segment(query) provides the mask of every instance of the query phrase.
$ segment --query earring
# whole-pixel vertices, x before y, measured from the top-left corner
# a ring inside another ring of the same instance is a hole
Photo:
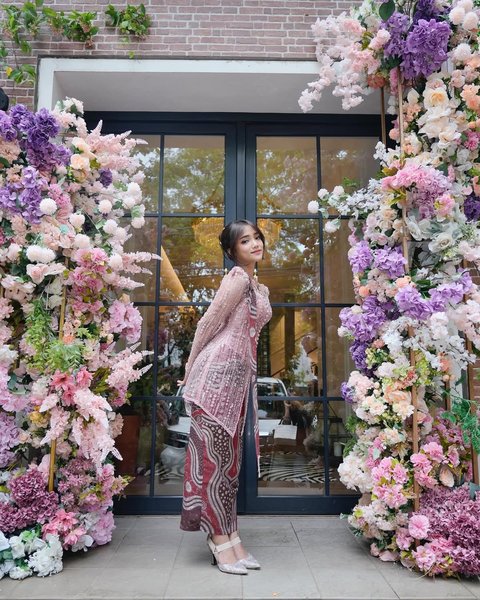
[[[253,273],[253,277],[257,282],[258,280],[258,276],[257,269],[255,266]]]
[[[228,268],[226,267],[223,269],[224,275],[227,275],[228,271]]]

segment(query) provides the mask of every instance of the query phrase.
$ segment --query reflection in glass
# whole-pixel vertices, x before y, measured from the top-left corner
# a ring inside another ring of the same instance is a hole
[[[146,400],[132,399],[129,405],[126,405],[120,409],[123,419],[123,426],[122,433],[117,437],[115,442],[123,460],[116,463],[116,473],[124,475],[130,475],[133,479],[124,492],[129,495],[148,495],[150,490],[151,447],[152,431],[152,408],[151,401]]]
[[[277,396],[319,396],[321,385],[321,337],[320,310],[315,308],[302,308],[296,309],[285,307],[275,307],[270,321],[261,332],[259,343],[258,362],[258,395]]]
[[[348,418],[353,412],[351,405],[342,401],[332,401],[328,403],[329,423],[329,461],[331,469],[330,486],[330,495],[356,495],[357,491],[347,489],[340,481],[338,471],[338,467],[343,459],[343,454],[346,443],[350,440],[351,436],[348,432],[345,426]]]
[[[260,496],[266,495],[325,494],[325,470],[323,462],[323,448],[311,447],[310,440],[314,434],[318,420],[317,413],[322,403],[281,400],[276,396],[271,398],[264,398],[259,403],[260,459],[260,471],[258,479],[258,492]]]
[[[314,219],[259,219],[258,224],[261,229],[274,230],[268,225],[271,220],[278,231],[278,240],[271,246],[267,241],[265,259],[259,265],[260,280],[270,289],[270,301],[275,302],[318,302],[320,295],[320,281],[318,247],[318,221]]]
[[[225,145],[224,136],[211,136],[179,135],[177,136],[165,136],[164,162],[163,211],[167,213],[188,212],[198,212],[214,214],[224,212]]]
[[[140,340],[140,344],[136,351],[148,350],[146,351],[153,351],[153,333],[155,325],[155,307],[142,305],[137,307],[142,317],[143,322]],[[135,397],[140,396],[151,396],[153,392],[153,381],[154,373],[151,367],[138,381],[132,382],[129,386],[128,390],[131,396]],[[139,368],[153,363],[153,355],[149,355],[144,357],[143,361],[135,368]],[[117,351],[125,350],[125,342],[120,340],[117,344]]]
[[[198,227],[204,220],[200,218],[180,217],[165,217],[162,221],[162,248],[160,301],[167,301],[196,302],[211,301],[220,284],[223,271],[223,258],[218,237],[224,225],[224,218],[211,218],[210,228],[212,237],[216,240],[215,249],[198,241]]]
[[[186,413],[182,398],[175,398],[170,401],[162,399],[157,402],[156,462],[154,486],[155,495],[172,495],[181,496],[183,492],[183,480],[185,461],[190,429],[190,418]]]
[[[326,319],[326,342],[327,382],[328,396],[341,396],[340,390],[342,382],[348,379],[350,372],[355,369],[349,350],[350,342],[345,338],[338,337],[338,329],[341,324],[339,316],[340,308],[327,308],[325,309]]]
[[[349,230],[347,220],[342,220],[341,225],[339,230],[333,233],[324,232],[323,236],[324,242],[323,248],[324,252],[325,300],[328,303],[355,303],[352,280],[352,273],[347,254],[350,247],[348,242]]]
[[[140,134],[132,134],[133,137],[145,140],[147,144],[138,145],[135,149],[133,156],[138,159],[142,170],[145,174],[145,179],[141,185],[143,200],[147,212],[158,212],[159,185],[160,163],[160,136]]]
[[[158,217],[145,217],[145,225],[140,229],[130,228],[129,232],[131,236],[126,242],[124,247],[126,252],[149,252],[155,254],[157,253],[157,239]],[[143,286],[135,289],[130,292],[132,300],[138,302],[152,302],[155,300],[156,282],[156,276],[157,261],[153,260],[148,263],[144,263],[142,267],[149,270],[151,273],[137,273],[130,275],[133,280],[143,284]],[[129,223],[126,219],[121,225],[124,226]]]
[[[321,179],[321,187],[330,191],[337,185],[341,185],[345,178],[355,181],[362,187],[366,185],[369,179],[375,175],[379,168],[379,164],[373,157],[378,138],[374,137],[322,137],[320,141]]]
[[[317,170],[316,137],[257,137],[257,212],[266,214],[275,213],[307,213],[307,202],[317,197]]]
[[[158,353],[157,394],[171,397],[177,393],[177,380],[182,379],[184,374],[184,368],[187,361],[198,321],[201,315],[200,311],[190,306],[182,306],[178,307],[159,307]]]

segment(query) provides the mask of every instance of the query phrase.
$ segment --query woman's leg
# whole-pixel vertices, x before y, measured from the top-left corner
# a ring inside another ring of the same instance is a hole
[[[238,479],[241,462],[241,437],[238,430],[233,438],[217,423],[199,408],[195,406],[192,410],[191,430],[185,465],[184,492],[181,522],[180,527],[188,531],[200,530],[208,532],[212,537],[213,542],[217,545],[227,542],[230,534],[237,529],[236,500],[238,488]],[[237,561],[234,549],[227,549],[219,554],[220,563],[233,563]]]

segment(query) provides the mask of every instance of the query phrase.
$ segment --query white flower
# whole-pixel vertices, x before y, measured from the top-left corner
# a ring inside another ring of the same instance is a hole
[[[447,93],[445,87],[427,87],[423,94],[424,105],[428,109],[436,107],[445,108],[449,102],[449,98]]]
[[[122,205],[123,203],[123,207],[127,210],[129,210],[135,206],[136,204],[136,199],[130,196],[126,196],[123,200]]]
[[[308,212],[313,213],[317,213],[319,209],[319,205],[318,201],[314,200],[313,200],[309,202],[307,208]]]
[[[318,192],[318,194],[317,194],[320,199],[323,199],[328,196],[329,193],[327,189],[323,188],[321,188]]]
[[[471,0],[460,0],[457,2],[457,6],[463,8],[464,11],[467,12],[471,11],[473,8],[473,1]]]
[[[108,234],[111,235],[115,233],[118,227],[116,221],[112,219],[108,219],[103,226],[103,230]]]
[[[17,260],[20,254],[21,248],[22,247],[15,243],[11,243],[13,244],[10,244],[7,250],[7,257],[9,261],[14,262]]]
[[[19,567],[15,566],[9,570],[8,574],[10,578],[16,580],[20,580],[24,579],[32,574],[32,572],[29,568],[25,567]]]
[[[466,14],[462,24],[465,29],[469,31],[473,30],[478,28],[478,15],[474,12],[473,11]]]
[[[340,219],[336,219],[332,220],[327,220],[325,224],[325,228],[324,228],[327,233],[333,233],[339,230],[341,223]]]
[[[21,558],[25,556],[25,548],[23,542],[19,536],[12,536],[9,540],[10,546],[12,551],[12,555],[14,559]]]
[[[77,248],[88,248],[90,245],[91,240],[90,240],[89,236],[82,234],[76,234],[74,240],[74,246]]]
[[[454,240],[451,231],[444,231],[435,237],[428,245],[428,249],[434,254],[445,250],[454,244]]]
[[[41,200],[39,207],[42,213],[46,215],[52,215],[57,211],[58,207],[56,203],[52,198],[47,197]]]
[[[465,14],[465,10],[460,6],[457,6],[451,10],[449,14],[449,18],[451,22],[455,25],[457,25],[461,24],[464,18]]]
[[[60,572],[63,568],[62,560],[63,552],[59,539],[57,536],[48,533],[43,548],[39,549],[29,557],[28,563],[29,567],[35,571],[40,577],[43,577]]]
[[[109,266],[114,270],[118,270],[122,269],[123,265],[123,260],[120,254],[116,253],[109,258]]]
[[[9,542],[8,540],[2,531],[0,531],[0,553],[1,551],[9,549]]]
[[[144,217],[136,217],[132,219],[131,224],[134,229],[139,229],[143,227],[145,223],[145,221]]]
[[[407,96],[407,102],[410,104],[414,104],[418,103],[419,99],[419,94],[416,90],[412,88],[408,93]]]
[[[127,187],[127,189],[126,194],[131,197],[135,198],[137,204],[140,200],[141,202],[142,194],[141,189],[137,182],[130,182]]]
[[[112,209],[112,205],[110,201],[106,199],[104,199],[100,201],[98,206],[99,210],[102,214],[108,214]]]
[[[48,263],[54,260],[56,256],[55,252],[49,248],[44,247],[36,245],[28,246],[26,253],[27,258],[32,262]]]
[[[18,356],[18,352],[10,349],[7,345],[2,345],[0,348],[0,365],[8,366],[12,364],[16,360]],[[1,538],[0,540],[0,546],[1,544]],[[1,552],[1,547],[0,550]]]
[[[77,229],[81,228],[85,221],[85,216],[82,214],[78,213],[74,213],[69,216],[69,220],[72,226],[76,229]]]
[[[345,192],[345,191],[343,187],[344,186],[339,185],[335,186],[332,192],[333,195],[336,196],[340,196],[344,194]]]
[[[454,60],[458,62],[464,62],[471,58],[471,49],[469,44],[465,43],[460,43],[455,49],[453,55]]]

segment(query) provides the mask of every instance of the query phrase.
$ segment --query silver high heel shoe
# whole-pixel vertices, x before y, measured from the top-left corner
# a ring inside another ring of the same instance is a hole
[[[261,568],[260,563],[255,559],[253,555],[249,553],[247,557],[241,559],[240,558],[238,562],[242,564],[247,569],[257,570]],[[240,543],[241,543],[241,538],[237,537],[231,540],[232,547]]]
[[[212,553],[212,565],[217,565],[220,571],[229,574],[248,575],[247,568],[240,560],[232,564],[221,563],[218,559],[219,553],[227,549],[232,547],[232,543],[229,541],[223,544],[215,545],[209,534],[207,538],[207,543]]]

